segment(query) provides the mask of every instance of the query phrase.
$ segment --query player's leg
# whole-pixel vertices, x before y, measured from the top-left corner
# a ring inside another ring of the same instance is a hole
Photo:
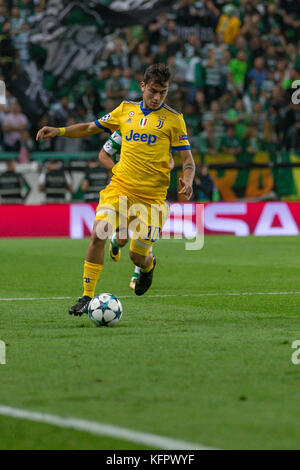
[[[132,277],[131,278],[129,286],[131,290],[135,290],[136,281],[140,274],[141,270],[142,269],[138,266],[135,266],[135,269]],[[152,245],[150,251],[152,254]]]
[[[121,248],[123,248],[127,243],[129,239],[128,237],[128,233],[127,229],[123,228],[124,229],[120,228],[118,230],[113,233],[111,239],[109,247],[109,252],[110,256],[113,261],[117,262],[120,260],[121,252]]]
[[[135,287],[136,281],[140,273],[140,268],[137,266],[135,266],[135,269],[132,277],[131,277],[129,286],[131,290],[135,290]]]
[[[90,301],[94,296],[96,285],[103,268],[104,263],[105,245],[107,237],[105,239],[105,234],[110,233],[111,227],[107,221],[103,220],[96,220],[93,229],[84,264],[83,281],[83,294],[81,298],[79,298],[78,302],[69,309],[69,313],[72,314],[81,316],[83,313],[87,313],[88,305]]]
[[[128,231],[127,233],[123,232],[123,237],[119,230],[115,231],[117,232],[114,232],[111,238],[109,249],[109,253],[112,260],[116,262],[119,261],[121,254],[121,248],[122,248],[127,244],[129,239],[128,235]],[[136,281],[140,273],[141,268],[139,266],[135,266],[135,269],[132,277],[131,278],[129,286],[131,290],[135,290],[135,287]],[[150,251],[152,252],[152,245]]]
[[[137,239],[139,240],[132,240],[130,246],[130,257],[133,263],[140,268],[140,273],[136,280],[135,287],[135,291],[136,295],[143,295],[150,287],[152,283],[153,278],[153,274],[156,264],[156,260],[151,251],[151,242],[147,242],[144,240]]]
[[[69,314],[80,315],[87,313],[89,301],[94,297],[95,290],[98,279],[103,268],[104,260],[104,250],[106,241],[119,226],[123,227],[127,227],[126,197],[124,202],[121,197],[121,204],[118,190],[109,184],[105,189],[100,192],[100,198],[96,213],[95,222],[89,246],[87,252],[84,268],[83,280],[84,290],[83,295],[76,304],[69,309]],[[122,219],[122,224],[119,223]]]
[[[152,224],[147,226],[147,237],[141,238],[133,238],[130,247],[130,257],[134,264],[140,268],[140,272],[135,283],[135,295],[143,295],[150,287],[152,283],[154,270],[156,265],[156,259],[152,254],[152,246],[159,236],[166,220],[168,213],[168,205],[163,201],[160,205],[156,204],[146,207],[148,222],[148,224],[150,219]],[[145,218],[141,218],[141,224],[146,223]]]

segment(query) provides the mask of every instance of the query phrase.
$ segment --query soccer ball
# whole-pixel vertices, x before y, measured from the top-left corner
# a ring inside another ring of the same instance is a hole
[[[122,316],[123,310],[121,302],[113,295],[108,293],[102,293],[91,300],[88,307],[88,313],[89,317],[93,322],[97,326],[113,326],[117,324],[120,320]]]

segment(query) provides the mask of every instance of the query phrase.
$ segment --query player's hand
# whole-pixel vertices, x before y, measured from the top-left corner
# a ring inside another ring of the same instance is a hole
[[[189,200],[190,200],[192,196],[193,192],[192,185],[185,181],[181,178],[179,178],[179,183],[180,183],[182,187],[178,193],[179,194],[184,194],[188,201]]]
[[[39,130],[36,136],[36,141],[38,141],[40,139],[46,139],[56,137],[59,133],[59,128],[53,127],[45,126]]]

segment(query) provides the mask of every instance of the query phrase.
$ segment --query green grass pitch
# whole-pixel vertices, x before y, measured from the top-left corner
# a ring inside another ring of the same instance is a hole
[[[128,248],[124,248],[120,262],[114,264],[108,257],[96,293],[110,292],[119,297],[123,305],[123,317],[118,326],[111,328],[96,328],[86,315],[80,318],[68,316],[68,307],[81,295],[82,271],[88,240],[50,239],[1,240],[0,321],[0,339],[7,344],[7,363],[0,366],[0,405],[106,423],[138,431],[142,431],[222,449],[300,449],[299,409],[300,366],[292,363],[292,342],[300,339],[300,258],[298,237],[257,237],[207,236],[202,251],[185,251],[183,240],[160,240],[154,249],[158,261],[152,288],[142,297],[136,297],[128,288],[133,268],[128,256]],[[140,449],[144,446],[44,424],[0,416],[0,449]],[[3,300],[32,296],[32,301]],[[72,299],[44,300],[40,297],[68,297]],[[252,295],[225,295],[245,292]]]

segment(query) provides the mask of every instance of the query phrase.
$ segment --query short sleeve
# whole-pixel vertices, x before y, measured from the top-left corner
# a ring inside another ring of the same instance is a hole
[[[114,131],[119,130],[120,126],[120,118],[122,113],[123,107],[123,103],[122,103],[110,113],[107,114],[97,120],[94,121],[97,126],[105,131],[111,133],[116,132]]]
[[[122,138],[119,132],[115,131],[105,143],[103,147],[106,153],[112,156],[117,155],[115,154],[120,154],[121,150]]]
[[[176,126],[172,127],[171,133],[171,137],[172,141],[171,140],[172,151],[185,150],[190,150],[191,148],[188,138],[186,126],[183,116],[180,114],[177,119]]]

